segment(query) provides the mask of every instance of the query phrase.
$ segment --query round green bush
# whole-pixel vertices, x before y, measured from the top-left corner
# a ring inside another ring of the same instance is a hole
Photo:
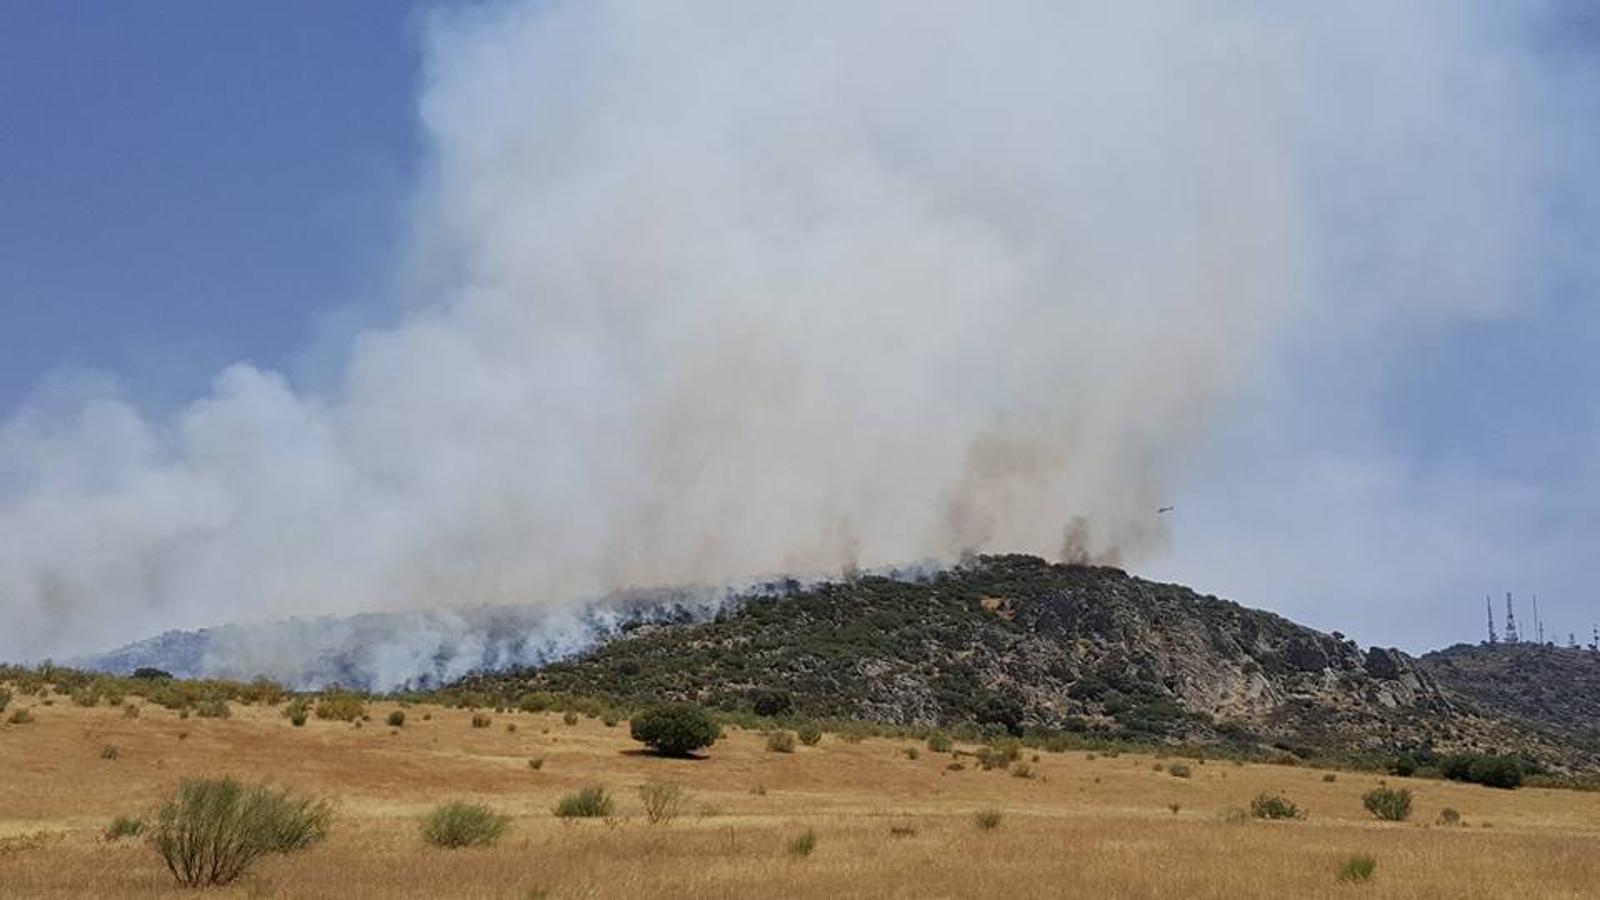
[[[632,738],[649,746],[662,756],[685,756],[696,750],[709,746],[721,737],[721,729],[709,713],[697,705],[686,703],[660,705],[634,717],[629,725]]]

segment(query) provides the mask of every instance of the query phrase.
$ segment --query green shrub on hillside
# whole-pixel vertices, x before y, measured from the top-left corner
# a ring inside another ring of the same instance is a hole
[[[597,818],[610,816],[614,808],[613,799],[603,787],[597,785],[587,787],[562,797],[553,811],[558,818]]]
[[[1380,820],[1391,821],[1404,821],[1409,817],[1412,805],[1412,795],[1409,789],[1396,790],[1385,787],[1379,787],[1363,795],[1363,806]]]
[[[184,780],[175,795],[160,805],[151,828],[151,843],[178,882],[186,886],[221,885],[235,881],[258,858],[269,853],[291,853],[325,840],[332,811],[326,802],[263,785],[245,786],[230,778]]]
[[[498,841],[509,827],[510,817],[496,813],[486,805],[459,800],[441,804],[429,813],[422,825],[422,835],[427,842],[434,846],[449,849],[478,846],[489,846]]]

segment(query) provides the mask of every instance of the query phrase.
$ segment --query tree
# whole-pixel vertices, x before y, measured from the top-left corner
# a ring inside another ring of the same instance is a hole
[[[632,738],[652,747],[657,753],[667,756],[688,756],[695,750],[709,746],[721,737],[721,729],[709,713],[695,704],[679,703],[659,706],[634,717],[629,725]]]

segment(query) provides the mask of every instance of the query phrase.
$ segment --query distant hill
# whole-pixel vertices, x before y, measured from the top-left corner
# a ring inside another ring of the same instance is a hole
[[[1589,650],[1525,643],[1502,644],[1492,647],[1462,644],[1422,656],[1417,665],[1461,703],[1489,716],[1524,721],[1571,741],[1600,748],[1600,655]]]
[[[1439,665],[1424,665],[1397,650],[1370,648],[1177,585],[1149,582],[1114,568],[1056,565],[1028,556],[988,556],[923,578],[865,577],[806,587],[732,606],[709,622],[636,627],[586,653],[545,666],[469,677],[462,685],[502,691],[545,690],[598,694],[622,700],[689,699],[717,706],[928,725],[973,724],[1016,733],[1028,728],[1079,730],[1132,736],[1216,740],[1290,748],[1303,754],[1518,749],[1560,764],[1589,767],[1596,751],[1505,703],[1494,705],[1464,688],[1477,677],[1465,668],[1452,669],[1446,684]]]

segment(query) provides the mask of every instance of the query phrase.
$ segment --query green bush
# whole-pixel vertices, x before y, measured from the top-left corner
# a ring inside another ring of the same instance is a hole
[[[1378,819],[1386,821],[1404,821],[1409,817],[1412,805],[1412,796],[1409,789],[1396,790],[1385,787],[1379,787],[1363,795],[1363,806]]]
[[[1475,783],[1498,788],[1513,789],[1521,785],[1524,774],[1524,763],[1515,757],[1480,754],[1457,754],[1443,758],[1439,766],[1440,772],[1446,779]]]
[[[561,798],[554,810],[554,814],[560,818],[598,818],[610,816],[614,809],[614,802],[606,790],[599,786],[589,786]]]
[[[545,761],[543,757],[534,757],[529,759],[528,763],[531,770],[539,771],[543,766]]]
[[[1462,823],[1462,818],[1459,812],[1453,808],[1447,807],[1440,812],[1436,823],[1441,826],[1452,827],[1458,826]]]
[[[817,836],[814,830],[808,830],[792,839],[787,846],[788,853],[792,856],[801,857],[809,856],[815,849],[817,842]]]
[[[395,728],[403,727],[406,720],[406,713],[402,710],[394,710],[389,713],[386,720],[388,725]]]
[[[788,753],[793,753],[796,745],[795,735],[791,732],[780,730],[772,732],[767,736],[766,749],[771,752]]]
[[[629,725],[632,738],[651,747],[659,754],[669,756],[687,756],[695,750],[710,746],[721,736],[720,727],[704,709],[692,704],[670,704],[656,707],[634,717]]]
[[[29,708],[24,707],[20,707],[13,710],[7,720],[9,723],[19,725],[33,722],[34,718]]]
[[[564,713],[562,719],[564,724],[568,726],[573,726],[578,723],[579,717],[577,713],[569,710]]]
[[[195,709],[195,714],[203,718],[212,718],[225,719],[231,717],[231,711],[226,701],[219,698],[212,698],[200,702]]]
[[[104,834],[106,841],[115,841],[128,837],[135,837],[142,833],[146,827],[142,819],[126,816],[118,816],[111,821],[105,830]]]
[[[935,752],[949,752],[953,747],[953,742],[948,736],[940,732],[935,732],[927,738],[927,746],[930,751]]]
[[[1252,800],[1250,812],[1254,818],[1274,820],[1287,819],[1300,819],[1305,818],[1305,813],[1292,802],[1278,795],[1262,793]]]
[[[1192,777],[1192,771],[1188,765],[1180,763],[1175,763],[1168,767],[1168,772],[1171,776],[1186,779]]]
[[[647,782],[638,789],[648,822],[652,824],[667,824],[679,815],[688,801],[688,795],[680,785],[658,782]]]
[[[510,817],[496,813],[487,805],[458,800],[442,804],[431,811],[422,824],[422,835],[430,845],[448,849],[492,845],[500,839],[509,827]]]
[[[980,747],[976,755],[981,768],[985,770],[990,770],[996,768],[1006,768],[1020,757],[1020,747],[1015,743],[1007,743]]]
[[[365,700],[360,696],[352,693],[335,691],[322,695],[316,704],[314,712],[316,718],[323,720],[354,721],[366,714]]]
[[[474,713],[471,719],[471,726],[474,728],[488,728],[493,721],[489,715],[481,713]]]
[[[1338,873],[1337,880],[1341,882],[1363,882],[1369,880],[1375,872],[1376,863],[1373,857],[1364,855],[1359,855],[1350,858],[1344,865]]]
[[[161,803],[151,827],[151,842],[177,881],[186,886],[221,885],[234,881],[260,857],[272,853],[291,853],[325,840],[332,811],[326,802],[264,785],[245,786],[230,778],[184,780],[174,796]]]
[[[808,723],[799,727],[797,731],[797,736],[801,743],[807,746],[815,746],[821,741],[823,734],[821,730],[816,725]]]
[[[990,808],[981,810],[974,814],[974,823],[981,830],[993,830],[999,826],[1003,817],[1003,813],[997,809]]]
[[[1388,768],[1391,774],[1402,777],[1410,777],[1417,771],[1418,765],[1415,759],[1405,754],[1391,761]]]
[[[101,749],[100,758],[113,761],[117,760],[120,756],[120,750],[116,745],[108,744]]]

